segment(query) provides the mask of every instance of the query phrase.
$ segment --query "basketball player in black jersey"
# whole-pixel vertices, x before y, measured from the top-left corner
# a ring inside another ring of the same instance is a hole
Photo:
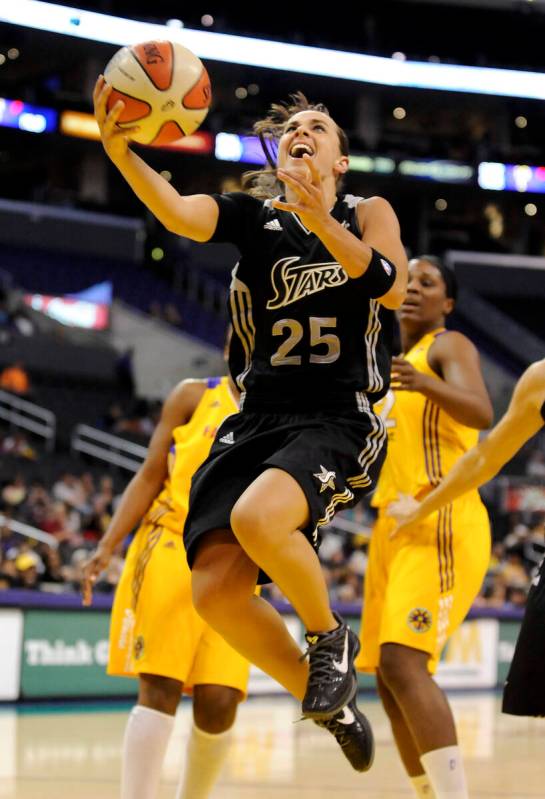
[[[464,493],[480,486],[490,480],[545,423],[545,359],[531,365],[518,381],[509,407],[505,415],[485,439],[461,458],[438,486],[420,502],[406,496],[389,506],[389,513],[398,520],[398,530],[419,522],[431,513],[448,504]],[[545,717],[545,559],[541,564],[529,593],[525,614],[504,690],[503,711],[508,714]]]
[[[105,106],[110,90],[100,78],[95,89],[95,110],[106,152],[144,203],[169,230],[197,241],[229,241],[238,246],[242,257],[233,272],[229,304],[239,358],[230,365],[241,394],[241,413],[228,418],[219,430],[209,457],[194,476],[184,539],[193,576],[194,603],[199,613],[238,651],[275,678],[302,701],[303,713],[330,729],[347,730],[367,724],[353,701],[357,687],[353,664],[359,645],[356,635],[330,609],[327,588],[316,553],[320,526],[330,522],[337,509],[350,507],[374,486],[384,455],[386,434],[371,405],[388,391],[392,311],[405,299],[407,263],[395,214],[386,200],[337,195],[339,181],[348,168],[347,139],[323,105],[310,105],[302,95],[294,95],[292,105],[274,106],[265,123],[278,143],[278,168],[267,176],[274,184],[269,200],[242,193],[182,196],[128,148],[127,131],[115,130],[122,102],[107,115]],[[277,611],[253,593],[257,581],[274,581],[296,609],[307,630],[308,666]]]

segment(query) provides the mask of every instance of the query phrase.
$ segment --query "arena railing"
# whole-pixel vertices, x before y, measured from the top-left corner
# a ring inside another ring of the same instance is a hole
[[[46,447],[49,452],[54,449],[56,433],[56,418],[53,412],[49,410],[2,390],[0,390],[0,418],[5,420],[11,425],[27,430],[46,440]]]
[[[73,432],[71,439],[71,448],[73,452],[84,454],[118,467],[134,472],[138,470],[146,456],[147,448],[143,446],[84,424],[78,424]]]
[[[0,514],[0,527],[6,527],[14,533],[25,537],[31,539],[42,542],[53,548],[58,548],[58,542],[55,537],[39,529],[25,523],[12,519]]]

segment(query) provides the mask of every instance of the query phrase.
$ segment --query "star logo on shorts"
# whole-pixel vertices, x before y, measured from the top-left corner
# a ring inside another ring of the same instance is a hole
[[[426,633],[432,628],[432,615],[426,608],[418,607],[412,609],[408,615],[407,619],[407,623],[410,629],[417,633]]]
[[[336,474],[334,471],[328,470],[322,465],[320,463],[321,472],[317,473],[313,473],[313,476],[319,480],[321,484],[320,489],[320,494],[328,488],[335,490],[335,481]]]

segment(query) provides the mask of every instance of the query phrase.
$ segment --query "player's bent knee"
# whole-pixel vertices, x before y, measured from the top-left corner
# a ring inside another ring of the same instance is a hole
[[[264,513],[262,509],[251,504],[245,500],[239,500],[232,509],[230,518],[231,528],[236,538],[247,553],[251,555],[255,551],[262,552],[267,547],[273,544],[272,531],[274,524],[268,514]]]
[[[413,685],[419,674],[428,675],[427,668],[427,661],[429,657],[427,653],[394,643],[388,643],[381,646],[379,669],[382,678],[387,688],[394,693]]]
[[[139,704],[157,711],[171,715],[175,714],[180,698],[183,685],[180,681],[159,675],[141,674],[139,681],[139,693],[138,700]]]
[[[242,696],[238,690],[226,686],[212,685],[200,685],[194,687],[193,706],[194,721],[197,727],[205,732],[212,734],[219,734],[230,729],[234,723],[239,702]]]
[[[211,623],[217,613],[222,601],[222,596],[218,585],[209,574],[200,572],[198,573],[194,572],[192,578],[192,597],[194,606],[198,614],[206,621]],[[225,601],[225,597],[223,597],[223,602]]]

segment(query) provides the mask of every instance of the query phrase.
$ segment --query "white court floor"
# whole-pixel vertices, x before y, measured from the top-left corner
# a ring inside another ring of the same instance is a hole
[[[296,703],[284,698],[252,699],[240,708],[233,751],[222,778],[214,794],[214,799],[390,799],[408,799],[412,796],[397,758],[388,724],[378,702],[363,695],[359,703],[373,722],[377,741],[377,753],[374,767],[367,774],[359,775],[351,771],[332,738],[309,722],[293,724],[298,715]],[[60,796],[81,799],[117,799],[122,737],[128,708],[127,704],[108,708],[82,705],[15,709],[11,707],[0,708],[0,799],[56,799]],[[496,694],[473,694],[451,696],[465,757],[472,799],[526,799],[545,796],[545,721],[504,716],[499,711],[499,699]],[[165,763],[160,799],[174,799],[175,785],[183,763],[183,753],[190,723],[190,702],[185,700],[180,707]]]

